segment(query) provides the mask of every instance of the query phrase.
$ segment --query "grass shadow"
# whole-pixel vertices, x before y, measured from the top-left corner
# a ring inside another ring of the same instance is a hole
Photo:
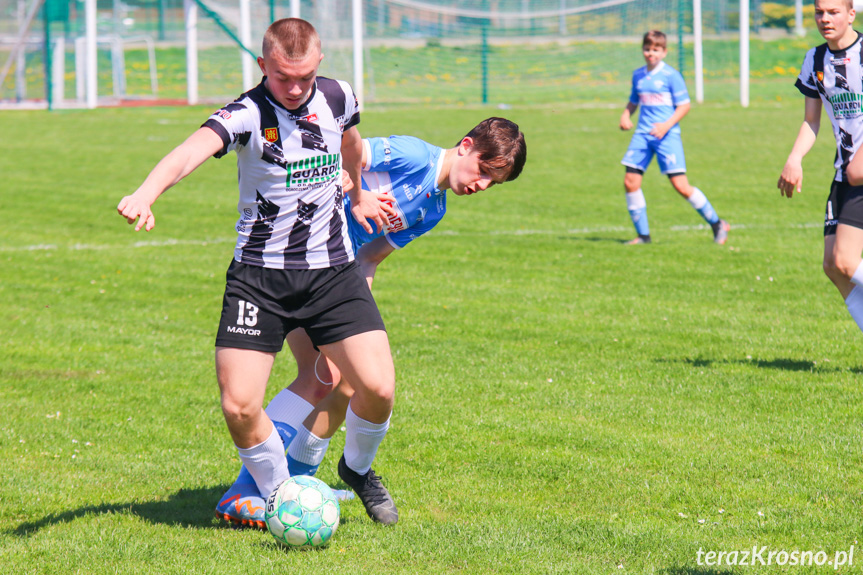
[[[754,358],[716,360],[700,358],[690,358],[668,359],[663,358],[654,360],[658,363],[685,363],[697,368],[711,368],[721,365],[748,365],[763,369],[772,369],[795,372],[830,373],[835,373],[847,371],[857,374],[863,373],[863,367],[845,368],[834,366],[828,366],[822,363],[805,360],[799,360],[787,358],[778,358],[770,360],[765,360]]]
[[[226,490],[228,486],[214,486],[209,488],[182,489],[173,494],[165,500],[140,502],[118,503],[107,503],[99,505],[90,505],[60,513],[47,515],[41,519],[20,524],[8,533],[20,537],[28,536],[48,526],[71,522],[87,515],[114,514],[127,514],[137,516],[151,523],[185,527],[214,527],[214,517],[215,502]]]
[[[214,512],[217,502],[230,486],[227,484],[194,489],[181,489],[164,500],[155,501],[120,503],[107,503],[99,505],[90,505],[60,513],[47,515],[40,519],[23,523],[6,532],[18,537],[27,537],[49,526],[71,522],[88,515],[115,514],[124,514],[136,516],[151,523],[189,528],[238,528],[216,518]],[[342,481],[331,486],[337,489],[350,489]],[[349,518],[341,517],[341,523],[350,522]]]

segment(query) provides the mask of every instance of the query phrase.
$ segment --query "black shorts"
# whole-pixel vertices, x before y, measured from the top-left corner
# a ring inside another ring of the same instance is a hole
[[[287,333],[297,328],[304,328],[315,346],[337,342],[357,334],[386,329],[367,283],[356,262],[324,269],[292,270],[273,269],[245,264],[232,260],[227,272],[223,308],[215,346],[273,352],[281,351]]]
[[[863,229],[863,186],[853,186],[846,182],[841,182],[833,180],[830,190],[830,194],[827,201],[825,213],[824,236],[835,234],[838,224],[844,224]]]

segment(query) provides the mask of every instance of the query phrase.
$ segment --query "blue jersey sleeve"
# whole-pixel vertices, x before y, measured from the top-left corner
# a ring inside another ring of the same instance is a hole
[[[679,71],[675,70],[669,79],[669,88],[672,94],[672,99],[675,107],[689,103],[690,99],[685,82]]]
[[[392,136],[388,138],[370,138],[366,139],[368,155],[367,162],[363,169],[369,172],[377,172],[381,171],[402,173],[411,172],[425,168],[429,161],[429,152],[424,141],[408,136]]]
[[[638,80],[637,76],[639,71],[637,70],[633,72],[631,83],[631,93],[628,101],[632,104],[639,105],[639,98],[637,88],[637,84]]]

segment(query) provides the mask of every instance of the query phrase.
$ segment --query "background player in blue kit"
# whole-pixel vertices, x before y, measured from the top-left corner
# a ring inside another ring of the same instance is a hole
[[[349,222],[350,237],[357,252],[357,259],[370,288],[378,265],[388,256],[430,230],[444,217],[447,205],[447,188],[459,196],[477,193],[497,184],[517,179],[527,158],[525,140],[517,125],[503,118],[488,118],[475,127],[453,148],[446,150],[409,136],[363,139],[362,164],[363,168],[362,185],[364,189],[389,196],[393,210],[383,231],[371,231],[355,222]],[[291,385],[275,396],[266,409],[279,428],[288,428],[295,439],[288,445],[288,461],[291,474],[314,474],[324,457],[330,440],[343,421],[354,390],[344,379],[334,387],[341,377],[338,369],[317,351],[304,330],[298,329],[288,333],[287,340],[298,364],[298,376]],[[263,499],[244,467],[238,478],[221,499],[217,514],[233,522],[263,528],[262,515]],[[350,208],[350,200],[345,198],[346,210]]]
[[[663,61],[667,53],[667,41],[664,33],[654,30],[644,34],[642,50],[646,65],[633,71],[631,97],[621,117],[619,126],[623,131],[632,129],[631,115],[641,106],[638,124],[628,149],[621,163],[626,166],[625,185],[627,206],[638,236],[628,244],[643,244],[651,242],[645,200],[641,186],[644,172],[655,154],[662,173],[668,176],[674,189],[687,200],[712,228],[715,242],[722,245],[726,242],[730,225],[719,218],[704,193],[688,183],[679,122],[690,111],[690,101],[682,75]]]

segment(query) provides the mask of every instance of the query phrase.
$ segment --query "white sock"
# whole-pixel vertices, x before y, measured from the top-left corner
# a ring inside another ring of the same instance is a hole
[[[693,187],[693,192],[687,200],[695,210],[700,210],[708,202],[707,198],[703,192],[699,189],[697,187]]]
[[[318,437],[312,433],[304,426],[300,425],[297,430],[297,434],[290,444],[288,453],[291,458],[297,461],[313,466],[319,466],[323,460],[331,438],[322,438]]]
[[[625,194],[627,205],[627,209],[631,211],[646,207],[646,201],[642,189],[639,189],[633,192]]]
[[[280,435],[274,427],[269,437],[262,443],[249,448],[237,448],[241,460],[252,476],[263,498],[267,499],[271,492],[285,480],[290,477],[284,452],[284,447]]]
[[[861,261],[851,278],[851,281],[858,286],[863,286],[863,261]]]
[[[312,405],[301,397],[287,388],[285,388],[277,394],[265,408],[265,412],[271,420],[286,423],[295,429],[299,429],[306,418],[313,409]]]
[[[852,290],[846,299],[845,302],[849,312],[859,328],[863,331],[863,287],[856,285]]]
[[[345,462],[349,468],[361,475],[368,472],[374,459],[379,446],[386,434],[389,426],[389,417],[385,423],[378,424],[367,421],[357,416],[349,404],[345,418],[346,428],[346,436],[344,454]]]

